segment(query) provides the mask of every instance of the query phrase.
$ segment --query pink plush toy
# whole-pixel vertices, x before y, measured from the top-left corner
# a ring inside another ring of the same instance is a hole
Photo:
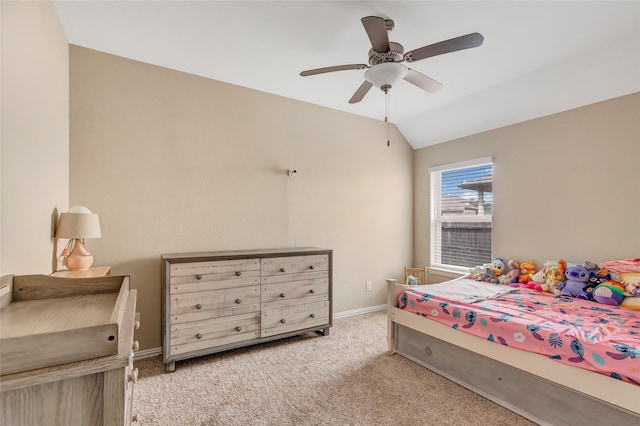
[[[531,289],[539,291],[546,291],[544,287],[546,283],[545,269],[543,269],[531,275],[531,281],[528,282],[526,286]]]

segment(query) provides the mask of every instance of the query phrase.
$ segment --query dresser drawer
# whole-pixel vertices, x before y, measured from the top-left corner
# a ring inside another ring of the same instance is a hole
[[[179,277],[183,277],[185,282],[191,281],[194,282],[198,281],[198,276],[214,275],[219,274],[227,274],[235,276],[240,273],[239,277],[250,271],[258,271],[259,277],[260,265],[260,259],[235,259],[237,260],[209,261],[171,264],[169,273],[172,282]]]
[[[261,326],[262,332],[260,336],[265,337],[328,324],[329,320],[329,301],[323,301],[317,302],[290,306],[277,309],[273,309],[262,311],[262,317]]]
[[[310,255],[308,256],[278,257],[274,258],[266,258],[261,260],[261,275],[262,277],[301,273],[303,272],[328,271],[329,267],[329,255]]]
[[[260,311],[260,286],[251,286],[230,289],[217,290],[187,293],[172,295],[170,302],[171,314],[170,323],[175,324],[185,322],[208,319]]]
[[[254,312],[249,314],[237,315],[216,319],[177,324],[171,326],[171,340],[170,355],[178,355],[187,352],[204,348],[223,345],[248,340],[255,339],[260,337],[260,312]]]
[[[238,275],[241,272],[229,272],[217,274],[193,275],[183,277],[179,277],[171,279],[169,290],[170,294],[176,294],[229,288],[259,285],[260,281],[260,271],[246,271]]]
[[[295,281],[267,284],[261,285],[261,301],[263,308],[272,309],[272,308],[288,306],[294,304],[302,304],[328,300],[329,285],[327,273],[320,273],[325,275],[325,277]]]

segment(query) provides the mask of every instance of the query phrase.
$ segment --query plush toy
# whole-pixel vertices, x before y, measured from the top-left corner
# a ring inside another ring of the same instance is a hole
[[[525,284],[531,281],[532,277],[535,272],[536,268],[532,260],[528,260],[528,261],[520,263],[520,272],[519,283]]]
[[[596,286],[593,291],[593,299],[598,302],[603,304],[615,306],[620,305],[623,301],[625,297],[624,292],[624,288],[621,283],[614,281],[607,281]]]
[[[420,284],[418,280],[419,279],[414,276],[411,275],[407,276],[406,286],[407,285],[418,285]]]
[[[545,283],[543,286],[543,290],[557,295],[561,292],[556,288],[557,284],[563,281],[565,277],[564,268],[554,267],[547,269],[545,273]]]
[[[602,266],[596,263],[592,262],[588,260],[585,260],[582,265],[582,266],[590,272],[596,272],[602,269],[604,269]]]
[[[482,265],[483,270],[483,274],[481,280],[485,282],[496,283],[498,283],[498,277],[495,272],[494,270],[493,263],[489,263],[491,264],[486,264]]]
[[[473,280],[479,281],[482,279],[484,272],[482,265],[478,265],[476,266],[470,270],[469,277],[471,279],[475,279]]]
[[[520,265],[518,261],[512,260],[508,260],[508,267],[511,269],[503,275],[500,280],[500,283],[504,284],[517,283],[519,279],[520,275]]]
[[[496,257],[492,263],[493,267],[494,274],[495,274],[497,278],[497,282],[499,282],[502,276],[506,271],[507,266],[506,265],[503,259],[499,257]]]
[[[544,269],[542,269],[532,275],[531,280],[527,285],[528,288],[533,289],[539,291],[549,291],[544,289],[544,287],[546,283],[545,273]]]
[[[579,265],[568,268],[565,274],[565,280],[556,285],[556,288],[560,290],[559,296],[567,296],[587,300],[589,300],[589,295],[585,289],[588,286],[590,273],[587,269]]]

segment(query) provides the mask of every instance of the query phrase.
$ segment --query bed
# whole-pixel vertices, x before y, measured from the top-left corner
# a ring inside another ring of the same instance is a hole
[[[640,425],[640,311],[608,306],[582,300],[561,298],[532,290],[475,282],[488,290],[468,291],[475,283],[464,278],[437,285],[407,286],[388,279],[388,349],[418,363],[506,407],[539,424],[560,425]]]

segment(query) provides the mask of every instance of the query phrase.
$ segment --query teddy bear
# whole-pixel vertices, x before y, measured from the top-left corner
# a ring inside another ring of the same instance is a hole
[[[566,279],[556,285],[556,289],[560,290],[559,295],[573,297],[580,299],[589,300],[590,298],[588,293],[585,289],[589,284],[590,273],[587,269],[580,265],[570,267],[566,270],[565,277]]]
[[[514,260],[509,260],[507,264],[510,270],[503,274],[500,280],[500,283],[505,284],[517,283],[519,279],[520,275],[520,265],[518,261]]]

